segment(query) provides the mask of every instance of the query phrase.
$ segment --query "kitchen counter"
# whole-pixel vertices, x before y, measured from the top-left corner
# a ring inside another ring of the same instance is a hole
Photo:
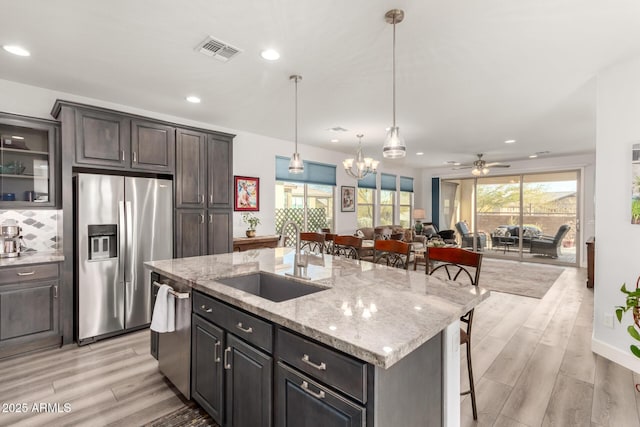
[[[146,266],[151,270],[254,314],[384,369],[389,368],[441,332],[490,295],[488,290],[437,279],[421,272],[407,271],[380,265],[329,256],[309,256],[309,264],[303,273],[310,278],[313,284],[327,289],[322,291],[283,302],[273,302],[219,283],[218,279],[255,273],[260,271],[282,275],[292,272],[294,252],[291,248],[274,248],[207,256],[147,262]]]
[[[5,267],[17,266],[35,264],[55,262],[64,262],[64,257],[61,252],[23,252],[18,257],[8,258],[0,258],[0,268]]]

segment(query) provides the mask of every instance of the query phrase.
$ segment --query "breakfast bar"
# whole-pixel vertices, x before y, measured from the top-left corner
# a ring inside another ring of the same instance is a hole
[[[237,418],[252,416],[260,425],[296,425],[295,416],[309,416],[309,410],[331,423],[334,416],[349,421],[346,425],[388,426],[393,425],[452,425],[459,418],[459,318],[489,296],[486,290],[438,279],[421,273],[393,268],[382,265],[319,254],[306,254],[303,269],[294,269],[294,251],[290,248],[275,248],[208,256],[147,262],[153,282],[190,291],[192,301],[190,390],[192,397],[220,423],[242,425]],[[219,382],[220,393],[210,393],[202,388]]]

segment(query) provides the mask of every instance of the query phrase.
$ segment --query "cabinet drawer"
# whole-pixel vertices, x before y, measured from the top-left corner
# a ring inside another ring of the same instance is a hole
[[[0,284],[13,284],[21,282],[30,281],[56,279],[58,278],[58,263],[51,263],[49,264],[29,265],[1,268],[0,271]]]
[[[361,402],[366,404],[366,375],[367,365],[363,362],[342,354],[336,351],[315,343],[285,330],[277,329],[276,353],[281,360],[298,369],[345,393]]]
[[[194,292],[193,311],[203,317],[218,325],[229,332],[270,353],[272,352],[272,340],[273,332],[271,324],[252,315],[238,310],[219,301],[213,298],[198,292]]]

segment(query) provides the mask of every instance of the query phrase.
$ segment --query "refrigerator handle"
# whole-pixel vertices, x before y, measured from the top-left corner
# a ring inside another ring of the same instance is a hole
[[[126,239],[125,206],[124,201],[118,201],[118,237],[119,241],[118,248],[118,268],[119,272],[118,277],[123,278],[125,270],[125,264],[124,266],[126,247]]]
[[[125,201],[126,225],[126,248],[127,258],[131,259],[134,253],[133,248],[133,237],[134,233],[133,226],[133,222],[132,201]],[[135,273],[135,266],[133,261],[128,263],[129,265],[126,266],[124,277],[125,285],[128,281],[130,283],[134,281]]]

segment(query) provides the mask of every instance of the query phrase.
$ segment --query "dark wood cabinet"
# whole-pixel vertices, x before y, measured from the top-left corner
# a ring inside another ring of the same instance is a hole
[[[224,391],[222,355],[225,348],[224,337],[224,331],[220,328],[194,314],[192,318],[192,327],[191,376],[191,397],[206,410],[217,423],[223,425],[223,395]]]
[[[232,210],[209,210],[208,217],[208,254],[217,254],[232,252]]]
[[[57,263],[41,264],[0,268],[0,358],[54,345],[60,345],[61,341],[59,298],[59,272]]]
[[[178,129],[176,143],[176,216],[185,208],[209,208],[206,212],[206,244],[199,253],[188,252],[194,255],[201,255],[227,253],[232,251],[233,220],[232,215],[232,138],[189,130]],[[181,242],[183,235],[176,233],[176,247],[189,247],[196,249],[192,242]],[[176,256],[181,256],[179,249]]]
[[[227,334],[227,346],[225,350],[226,390],[226,425],[237,427],[269,427],[272,423],[272,357],[269,356],[237,338],[232,334]]]
[[[205,210],[194,210],[178,209],[175,216],[176,230],[175,240],[176,254],[178,258],[197,256],[206,254],[207,248],[207,224],[205,220]]]
[[[59,165],[59,126],[56,122],[10,114],[0,113],[0,208],[7,209],[27,208],[29,209],[46,207],[50,208],[58,204],[57,196],[59,189],[58,169]]]
[[[200,293],[193,292],[191,383],[191,396],[221,425],[240,427],[269,427],[272,423],[272,384],[273,360],[271,356],[251,343],[264,343],[259,347],[271,349],[272,329],[271,324]],[[228,330],[229,327],[242,329],[242,333],[249,334],[244,341]],[[237,318],[244,319],[238,323]]]
[[[291,427],[300,426],[303,419],[305,427],[344,426],[362,427],[365,423],[365,408],[352,402],[320,383],[315,381],[308,377],[299,373],[278,361],[276,369],[276,395],[277,395],[274,425],[278,427]]]
[[[138,120],[131,120],[131,169],[146,170],[157,172],[173,173],[175,162],[175,138],[176,130],[174,127],[155,122]]]
[[[210,135],[207,147],[207,162],[209,166],[207,170],[208,204],[208,208],[226,208],[230,209],[233,207],[232,176],[233,165],[232,164],[232,144],[229,138],[224,138],[212,135]]]
[[[76,113],[76,163],[90,165],[105,166],[110,168],[125,169],[129,167],[130,149],[130,118],[120,114],[94,110],[77,108]]]
[[[206,189],[206,168],[207,160],[205,156],[206,148],[207,135],[203,133],[189,130],[178,129],[177,134],[176,157],[176,208],[201,208],[205,207]]]

